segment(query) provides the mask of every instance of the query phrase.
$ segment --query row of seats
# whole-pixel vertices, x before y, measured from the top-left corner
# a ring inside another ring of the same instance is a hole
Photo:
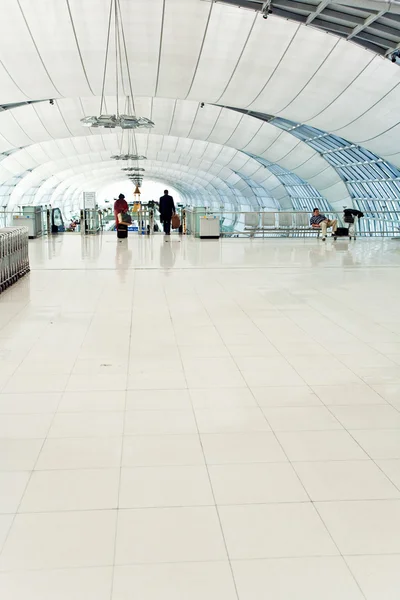
[[[319,230],[310,226],[310,215],[306,213],[267,212],[262,213],[245,213],[245,231],[252,233],[260,232],[265,233],[279,233],[283,235],[298,234],[312,234],[319,235]]]

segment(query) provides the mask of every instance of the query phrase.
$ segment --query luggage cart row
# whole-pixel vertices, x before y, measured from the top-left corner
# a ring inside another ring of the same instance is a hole
[[[2,292],[24,275],[30,271],[29,262],[28,247],[29,235],[28,228],[24,227],[10,227],[8,228],[0,229],[0,293]]]

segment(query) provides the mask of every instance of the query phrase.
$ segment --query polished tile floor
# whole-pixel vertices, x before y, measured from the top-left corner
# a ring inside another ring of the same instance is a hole
[[[85,239],[73,234],[31,242],[31,274],[0,297],[0,598],[10,600],[399,600],[400,576],[400,241],[360,239],[355,243],[312,240],[225,240],[221,242],[137,237],[118,244],[113,235]]]

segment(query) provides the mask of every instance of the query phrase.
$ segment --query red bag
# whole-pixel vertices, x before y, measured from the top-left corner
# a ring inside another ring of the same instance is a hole
[[[172,217],[171,222],[172,229],[179,229],[180,225],[180,219],[178,214],[174,214]]]

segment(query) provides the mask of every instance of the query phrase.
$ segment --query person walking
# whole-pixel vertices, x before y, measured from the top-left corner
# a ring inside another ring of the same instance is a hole
[[[175,206],[174,201],[172,196],[170,196],[168,190],[164,190],[164,196],[160,197],[159,205],[160,219],[163,224],[164,233],[166,237],[166,241],[168,241],[170,236],[171,224],[172,217],[175,213]]]
[[[114,213],[116,222],[116,226],[117,234],[118,239],[124,239],[128,237],[128,227],[130,224],[127,220],[123,220],[127,214],[129,217],[129,207],[127,203],[123,194],[119,194],[118,198],[114,204]]]

